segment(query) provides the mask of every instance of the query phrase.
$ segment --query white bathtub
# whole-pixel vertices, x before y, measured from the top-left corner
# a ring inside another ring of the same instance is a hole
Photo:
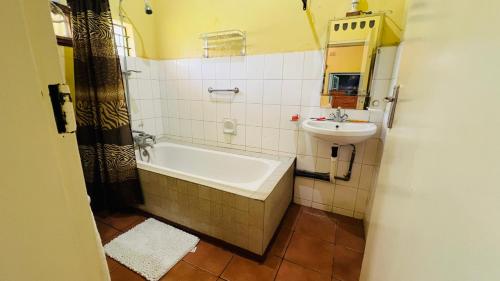
[[[213,150],[178,144],[167,142],[163,142],[155,145],[153,149],[149,150],[151,156],[149,162],[141,161],[139,155],[137,159],[138,168],[157,173],[221,189],[221,187],[234,188],[249,192],[257,191],[273,172],[277,169],[281,162],[275,160],[259,158]]]

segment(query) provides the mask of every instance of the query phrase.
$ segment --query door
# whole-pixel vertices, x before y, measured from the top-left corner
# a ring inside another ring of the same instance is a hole
[[[445,1],[412,0],[408,5],[408,17],[399,76],[400,90],[393,128],[388,130],[371,215],[368,219],[370,225],[361,276],[362,281],[480,281],[500,280],[500,223],[500,95],[498,90],[500,55],[499,16],[500,2],[481,0],[473,3],[465,0]],[[470,11],[476,7],[482,7],[478,13]]]
[[[77,147],[75,134],[61,135],[57,133],[47,88],[48,84],[60,83],[63,79],[59,66],[55,37],[52,30],[47,1],[10,0],[3,2],[0,11],[0,33],[3,39],[0,48],[0,118],[2,125],[0,143],[2,158],[0,182],[0,221],[2,225],[0,231],[0,280],[5,281],[37,280],[41,281],[74,280],[110,280],[101,243],[97,234],[86,193]]]

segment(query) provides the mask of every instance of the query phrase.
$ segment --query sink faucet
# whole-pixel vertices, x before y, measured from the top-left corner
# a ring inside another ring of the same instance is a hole
[[[331,113],[329,116],[328,120],[334,121],[337,122],[343,122],[347,121],[347,120],[349,116],[345,113],[345,109],[343,114],[340,107],[339,106],[336,110],[336,113]]]

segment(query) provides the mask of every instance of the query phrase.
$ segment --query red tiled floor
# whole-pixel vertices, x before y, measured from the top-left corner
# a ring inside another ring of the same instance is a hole
[[[314,214],[307,212],[303,211],[297,223],[296,232],[327,241],[333,243],[335,242],[336,223],[335,220],[328,216],[320,214]]]
[[[363,252],[365,247],[365,242],[363,226],[359,224],[339,222],[337,227],[336,238],[336,244],[344,246],[351,249],[359,252]]]
[[[96,223],[99,234],[103,245],[107,243],[120,234],[121,234],[121,232],[114,228],[101,222],[97,221]]]
[[[185,261],[218,276],[220,276],[233,256],[233,254],[219,247],[213,245],[204,241],[200,241],[197,246],[196,252],[192,253],[188,253],[183,259]]]
[[[175,265],[165,276],[160,279],[160,281],[217,281],[218,277],[208,272],[201,269],[195,267],[184,261],[181,261]]]
[[[310,270],[299,265],[294,264],[285,260],[283,260],[275,280],[278,281],[330,281],[330,276],[321,274],[315,271]]]
[[[332,272],[334,249],[334,244],[328,242],[323,240],[295,232],[292,237],[290,244],[287,249],[285,256],[285,259],[294,263],[315,271],[323,273],[330,276]]]
[[[126,267],[122,265],[118,265],[114,270],[110,272],[111,280],[114,281],[145,281],[146,279]]]
[[[281,224],[282,227],[287,228],[294,229],[297,221],[300,215],[302,210],[302,206],[295,204],[291,204],[288,209],[285,215]]]
[[[263,281],[274,280],[276,274],[279,266],[281,262],[281,259],[275,256],[271,256],[267,257],[265,261],[261,263],[249,259],[234,255],[230,263],[221,276],[224,280],[231,281]]]
[[[358,281],[362,264],[363,254],[349,249],[336,244],[334,252],[334,265],[333,270],[334,278],[344,281]]]
[[[267,258],[262,263],[236,255],[225,249],[203,241],[199,243],[197,251],[187,255],[164,276],[160,281],[172,280],[179,281],[199,280],[204,281],[249,281],[253,280],[264,281],[268,280],[289,281],[299,280],[310,281],[316,280],[349,281],[357,281],[359,277],[364,247],[364,232],[362,222],[351,218],[292,204],[286,214],[273,242],[269,247]],[[104,244],[118,235],[144,220],[143,216],[135,214],[117,214],[99,217],[97,223],[98,229]],[[107,256],[108,265],[112,281],[136,281],[145,279]]]
[[[144,221],[146,218],[140,215],[132,213],[114,213],[116,214],[112,214],[105,216],[101,216],[98,220],[114,228],[122,231],[126,231],[128,230],[134,226]]]
[[[270,245],[269,255],[274,255],[282,258],[285,254],[286,248],[288,247],[293,231],[292,229],[284,227],[280,227],[277,231],[276,237],[271,246]]]

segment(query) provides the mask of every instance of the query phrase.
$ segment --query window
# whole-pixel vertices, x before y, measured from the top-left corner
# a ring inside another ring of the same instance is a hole
[[[135,44],[133,36],[133,30],[131,25],[126,23],[122,25],[116,21],[114,21],[113,24],[116,45],[119,56],[131,56],[136,57],[135,50]]]

